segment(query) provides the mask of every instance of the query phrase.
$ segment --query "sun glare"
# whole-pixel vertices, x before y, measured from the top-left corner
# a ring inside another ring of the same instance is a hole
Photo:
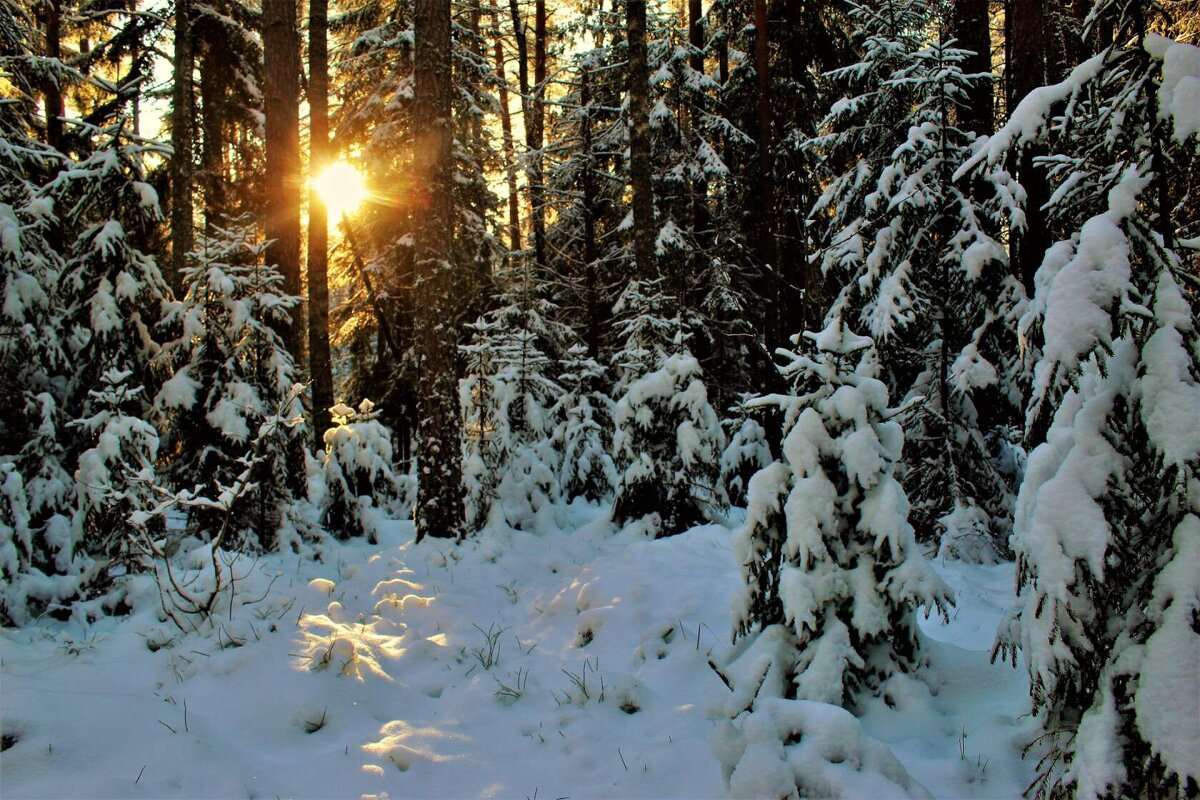
[[[327,207],[331,224],[335,222],[343,215],[353,212],[368,196],[365,178],[361,173],[349,164],[339,161],[330,165],[316,178],[315,185],[318,194]]]

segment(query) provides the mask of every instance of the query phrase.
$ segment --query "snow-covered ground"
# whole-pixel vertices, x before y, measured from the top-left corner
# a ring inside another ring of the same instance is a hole
[[[729,794],[713,742],[730,691],[708,662],[723,664],[730,657],[730,600],[741,581],[726,527],[710,524],[658,542],[612,530],[601,509],[577,504],[567,510],[567,530],[550,534],[493,533],[459,545],[437,540],[414,545],[412,525],[392,522],[379,546],[347,543],[328,564],[280,555],[239,563],[240,593],[250,604],[222,616],[212,633],[183,635],[156,617],[157,595],[148,591],[133,615],[88,626],[49,622],[2,633],[0,796],[7,797],[327,797],[706,798]],[[1033,774],[1019,750],[1034,734],[1023,671],[987,661],[996,625],[1011,596],[1012,566],[979,567],[950,563],[936,565],[958,595],[951,621],[923,620],[930,663],[921,682],[906,678],[890,680],[883,696],[859,711],[865,734],[888,746],[915,781],[911,794],[946,798],[1018,798]]]

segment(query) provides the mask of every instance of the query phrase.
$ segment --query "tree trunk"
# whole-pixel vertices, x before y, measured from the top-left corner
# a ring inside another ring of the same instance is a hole
[[[309,361],[312,384],[312,408],[316,449],[322,448],[324,432],[332,421],[328,410],[334,403],[329,335],[328,230],[327,208],[318,192],[310,187],[307,268]],[[328,104],[329,77],[327,32],[328,20],[328,0],[309,0],[309,59],[308,96],[310,111],[310,174],[317,175],[328,166],[330,159]]]
[[[503,149],[508,197],[509,235],[510,250],[514,252],[521,250],[520,217],[514,142],[507,81],[502,42],[497,15],[493,16],[494,51],[495,69],[500,81],[499,91]]]
[[[775,242],[772,118],[769,72],[768,23],[766,0],[754,1],[757,138],[756,183],[758,191],[754,210],[758,216],[758,256],[768,276],[767,343],[770,352],[784,343],[782,308],[785,288]]]
[[[415,514],[418,542],[426,536],[455,537],[463,533],[461,434],[456,365],[456,314],[460,301],[452,254],[454,228],[451,96],[451,0],[415,0],[415,95],[413,105],[416,139],[414,151],[415,186],[422,187],[416,233],[415,344],[420,444],[417,510]]]
[[[656,239],[649,125],[649,77],[646,35],[646,0],[626,0],[629,57],[629,129],[635,273],[640,279],[647,280],[657,277],[655,261],[655,243]]]
[[[959,48],[973,51],[974,55],[963,64],[964,71],[970,73],[987,73],[991,71],[991,46],[988,7],[988,0],[954,0],[953,11],[953,34]],[[991,81],[980,81],[968,92],[966,108],[958,108],[958,127],[981,135],[994,133],[993,85]]]
[[[46,143],[60,152],[63,147],[65,106],[64,97],[59,80],[59,74],[55,74],[46,84],[44,102],[44,112],[46,123]],[[61,0],[48,0],[45,5],[45,54],[50,60],[61,61]]]
[[[701,75],[705,73],[704,57],[705,35],[701,0],[688,0],[688,21],[690,53],[689,58],[689,66],[695,72]],[[706,179],[702,177],[697,179],[693,188],[693,234],[699,241],[705,236],[710,223],[710,218],[707,200],[708,188]],[[699,131],[699,112],[694,112],[690,121],[694,131]]]
[[[581,177],[583,229],[584,285],[584,298],[586,313],[585,339],[590,358],[598,358],[600,346],[600,307],[598,295],[597,276],[599,253],[596,230],[596,191],[594,171],[592,165],[594,147],[591,106],[591,68],[585,64],[582,69],[581,79],[580,102],[583,111],[581,125],[582,150],[585,160]]]
[[[1011,262],[1015,274],[1022,282],[1028,295],[1032,296],[1034,288],[1034,276],[1049,245],[1049,236],[1042,207],[1049,198],[1049,188],[1044,168],[1034,165],[1034,159],[1040,154],[1036,148],[1027,147],[1018,155],[1017,176],[1027,193],[1026,211],[1026,231],[1012,236],[1013,251]],[[1012,14],[1008,64],[1011,99],[1010,114],[1025,96],[1044,83],[1045,63],[1043,37],[1044,24],[1042,0],[1011,0],[1008,11]]]
[[[167,282],[177,293],[183,291],[182,276],[187,264],[187,258],[193,247],[193,148],[194,94],[193,87],[194,57],[190,0],[177,0],[175,10],[174,82],[172,97],[172,122],[171,141],[173,152],[170,163],[171,185],[171,235],[172,255]]]
[[[266,159],[264,189],[265,235],[272,243],[267,251],[267,260],[277,266],[283,277],[283,290],[290,295],[300,295],[300,211],[299,202],[301,190],[299,140],[299,75],[300,63],[296,0],[264,0],[262,16],[263,24],[264,70],[263,92],[266,135],[265,143]],[[281,331],[286,347],[300,365],[303,361],[300,319],[292,319]]]
[[[201,56],[200,79],[200,113],[202,140],[200,159],[206,232],[212,233],[214,225],[220,223],[227,212],[225,188],[225,128],[222,109],[225,87],[220,75],[217,53],[210,46],[205,48]]]
[[[534,94],[532,106],[533,113],[530,126],[530,188],[535,260],[539,273],[544,273],[548,266],[545,237],[546,227],[544,162],[545,98],[547,75],[547,12],[545,0],[535,0]]]

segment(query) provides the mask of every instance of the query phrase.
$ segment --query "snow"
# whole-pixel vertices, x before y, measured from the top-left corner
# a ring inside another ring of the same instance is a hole
[[[1161,82],[1158,95],[1160,118],[1173,121],[1173,135],[1182,144],[1187,138],[1200,132],[1200,47],[1174,41],[1157,34],[1148,34],[1145,38],[1144,47],[1153,57],[1163,62]]]
[[[384,522],[376,547],[361,540],[332,545],[323,563],[280,553],[235,561],[243,601],[199,633],[182,634],[157,618],[158,596],[151,580],[139,582],[131,617],[103,619],[87,627],[45,619],[22,629],[4,629],[0,721],[16,743],[4,752],[0,791],[6,799],[40,796],[214,797],[681,797],[788,796],[797,785],[809,797],[1019,797],[1033,770],[1018,757],[1031,728],[1024,671],[987,663],[990,632],[1011,600],[1012,566],[937,565],[961,596],[953,621],[923,620],[932,664],[921,680],[893,678],[855,714],[822,702],[761,699],[752,713],[732,721],[729,710],[745,697],[730,691],[711,664],[731,663],[742,652],[727,641],[731,600],[742,584],[727,527],[706,524],[669,539],[651,540],[610,528],[605,507],[578,503],[562,509],[569,525],[541,535],[502,530],[459,544],[429,540],[415,546],[411,523]],[[747,656],[765,670],[773,643],[760,638]],[[969,734],[965,756],[957,744],[964,729]]]

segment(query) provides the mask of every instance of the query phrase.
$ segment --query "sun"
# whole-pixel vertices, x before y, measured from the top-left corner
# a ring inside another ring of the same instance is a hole
[[[339,161],[328,166],[313,182],[317,193],[326,206],[331,224],[346,214],[353,212],[369,195],[365,178],[361,172],[345,162]]]

